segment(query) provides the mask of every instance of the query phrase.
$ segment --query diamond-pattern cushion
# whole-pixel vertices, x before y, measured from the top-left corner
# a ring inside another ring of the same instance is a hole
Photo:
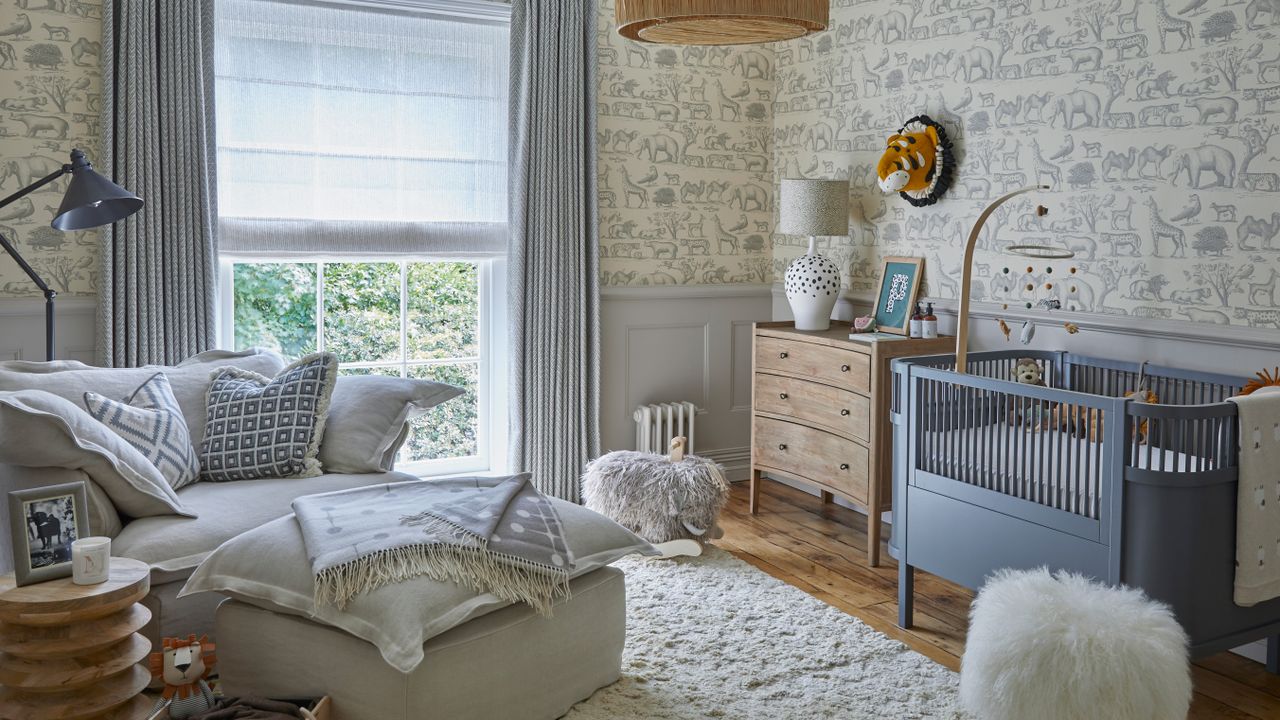
[[[285,368],[273,379],[235,368],[222,368],[214,373],[207,397],[207,424],[200,450],[201,479],[216,482],[267,478],[314,477],[322,472],[317,456],[331,396],[337,377],[337,359],[332,353],[318,353],[302,358]]]
[[[104,424],[136,449],[155,465],[171,488],[177,490],[198,480],[200,468],[198,455],[191,441],[189,431],[168,379],[164,373],[156,373],[124,400],[115,400],[91,391],[84,392],[84,403],[90,415]]]

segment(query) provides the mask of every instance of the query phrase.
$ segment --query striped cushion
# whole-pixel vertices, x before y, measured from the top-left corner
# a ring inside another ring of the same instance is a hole
[[[207,397],[207,426],[200,450],[201,479],[216,482],[268,478],[313,477],[322,473],[317,456],[331,397],[337,378],[337,358],[332,353],[317,353],[302,358],[284,369],[273,379],[232,367],[220,369],[213,377]]]
[[[115,432],[155,465],[172,489],[177,490],[198,480],[200,468],[198,455],[191,441],[190,434],[167,377],[164,373],[156,373],[124,400],[118,401],[90,391],[84,393],[84,402],[89,414]]]

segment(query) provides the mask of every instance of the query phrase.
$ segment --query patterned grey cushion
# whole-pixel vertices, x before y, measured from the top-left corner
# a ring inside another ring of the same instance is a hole
[[[172,489],[177,490],[198,480],[200,466],[197,453],[191,441],[189,431],[168,379],[164,373],[156,373],[124,400],[115,400],[91,391],[84,392],[84,403],[90,415],[110,428],[155,465]]]
[[[318,353],[304,357],[285,368],[273,379],[235,368],[224,368],[215,372],[209,388],[207,424],[200,451],[201,479],[218,482],[267,478],[314,477],[323,472],[317,456],[332,393],[337,377],[337,359],[332,353]]]

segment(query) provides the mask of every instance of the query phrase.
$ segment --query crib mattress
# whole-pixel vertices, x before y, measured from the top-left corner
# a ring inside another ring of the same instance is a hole
[[[1034,429],[1004,424],[922,433],[922,454],[932,462],[917,463],[919,467],[960,481],[1054,506],[1070,505],[1074,509],[1081,501],[1091,505],[1096,497],[1103,464],[1103,444],[1069,431],[1054,429]],[[1149,470],[1174,471],[1194,471],[1208,466],[1196,455],[1142,445],[1128,466]]]

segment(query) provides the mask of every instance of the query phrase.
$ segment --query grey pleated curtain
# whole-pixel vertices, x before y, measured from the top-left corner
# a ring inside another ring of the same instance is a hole
[[[511,29],[510,228],[509,288],[512,356],[511,433],[512,464],[519,470],[531,472],[542,492],[578,502],[583,465],[599,453],[599,312],[595,150],[596,1],[514,0]]]
[[[215,345],[216,243],[214,233],[216,217],[214,172],[216,151],[213,115],[213,0],[156,1],[152,0],[106,0],[103,4],[103,146],[97,166],[146,201],[142,212],[102,232],[98,360],[109,367],[174,363]]]

